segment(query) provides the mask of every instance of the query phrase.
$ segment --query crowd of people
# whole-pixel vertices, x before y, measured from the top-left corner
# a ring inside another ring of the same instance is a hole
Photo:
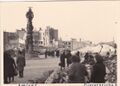
[[[72,55],[70,51],[65,51],[61,54],[60,58],[60,62],[59,65],[61,68],[61,70],[65,70],[63,69],[67,68],[68,83],[92,83],[90,82],[95,83],[105,83],[107,81],[106,76],[107,75],[106,70],[107,67],[110,67],[111,70],[113,68],[109,66],[111,65],[107,63],[109,63],[109,60],[107,62],[106,59],[111,59],[109,57],[105,59],[105,58],[98,53],[93,53],[95,54],[90,53],[86,53],[83,58],[85,59],[82,62],[81,60],[82,56],[81,56],[79,51],[74,55]],[[117,70],[114,67],[113,71]],[[117,64],[114,62],[112,63],[115,67],[114,63]],[[116,74],[110,74],[113,76]],[[116,80],[115,78],[114,80]],[[68,67],[65,67],[66,66]]]
[[[49,52],[46,48],[45,54],[45,58],[47,58],[49,56],[56,57],[54,56],[59,57],[60,55],[60,51],[58,50],[52,50],[50,51],[49,49]]]
[[[18,50],[18,52],[16,53],[12,50],[8,50],[4,51],[4,82],[5,84],[9,83],[14,82],[14,76],[20,75],[19,76],[19,78],[21,78],[25,75],[23,73],[25,65],[25,50],[24,49],[22,50]],[[15,57],[17,58],[14,58]]]
[[[101,56],[99,53],[88,53],[88,52],[83,55],[80,51],[76,52],[77,53],[73,55],[70,50],[66,50],[62,51],[62,54],[59,50],[53,51],[47,51],[46,49],[45,54],[45,58],[47,58],[47,56],[53,56],[60,57],[60,64],[59,62],[60,70],[62,71],[67,69],[66,73],[68,77],[68,80],[64,80],[70,83],[104,83],[107,81],[111,82],[115,82],[116,80],[116,62],[117,64],[116,56],[117,58],[116,54],[111,56],[110,57],[110,53],[107,52],[106,57]],[[4,84],[14,82],[14,76],[20,75],[19,76],[19,78],[23,78],[24,76],[24,68],[26,64],[25,57],[25,50],[23,49],[18,49],[17,53],[13,53],[15,52],[12,50],[10,50],[4,51]],[[106,68],[108,68],[110,72],[108,73],[106,72]],[[17,58],[14,58],[15,57]]]

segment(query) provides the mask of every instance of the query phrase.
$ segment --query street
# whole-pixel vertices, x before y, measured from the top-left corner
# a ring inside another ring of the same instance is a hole
[[[26,60],[26,66],[24,70],[24,77],[23,78],[19,78],[19,76],[15,76],[15,81],[12,83],[25,83],[29,80],[33,80],[37,78],[41,78],[40,77],[43,73],[44,72],[48,70],[52,70],[53,69],[58,68],[59,58],[55,57],[49,57],[46,59],[45,60],[44,55],[39,57],[42,57],[37,59],[33,60],[35,59],[30,60]]]

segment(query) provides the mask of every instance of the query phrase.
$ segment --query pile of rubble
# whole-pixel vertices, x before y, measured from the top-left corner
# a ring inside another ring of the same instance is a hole
[[[48,78],[45,82],[46,83],[67,83],[68,81],[67,71],[65,70],[56,69],[55,71],[54,69],[54,71]]]
[[[55,70],[48,70],[50,71],[45,71],[41,76],[40,74],[40,78],[36,78],[35,80],[28,80],[27,83],[45,83],[45,82],[48,78],[54,71]]]
[[[117,56],[115,55],[113,55],[105,61],[105,64],[109,71],[106,75],[105,80],[106,78],[106,82],[115,83],[116,83],[117,79]]]

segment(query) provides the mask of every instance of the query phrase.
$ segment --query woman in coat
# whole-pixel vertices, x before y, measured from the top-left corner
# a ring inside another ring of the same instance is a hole
[[[105,83],[105,79],[104,79],[106,74],[106,70],[105,66],[103,62],[103,58],[99,55],[97,54],[95,57],[97,62],[95,64],[93,67],[93,69],[91,77],[91,82],[96,83]]]
[[[4,51],[4,82],[5,84],[9,83],[8,79],[9,69],[9,65],[8,67],[9,63],[9,56],[10,56],[7,51]]]
[[[16,62],[17,62],[17,66],[19,73],[19,77],[22,78],[23,77],[23,73],[25,65],[25,57],[23,52],[22,51],[18,51],[18,56]]]
[[[5,79],[5,83],[11,83],[11,81],[14,81],[14,77],[16,66],[15,62],[13,58],[11,56],[10,50],[9,50],[5,52],[4,55],[4,63],[5,69],[4,67]]]

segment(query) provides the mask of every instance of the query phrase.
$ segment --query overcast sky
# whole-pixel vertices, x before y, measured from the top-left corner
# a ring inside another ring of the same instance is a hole
[[[59,37],[62,37],[62,39],[67,40],[71,38],[75,38],[79,39],[80,38],[83,40],[90,40],[94,42],[106,41],[110,41],[113,40],[113,36],[116,40],[116,35],[118,32],[118,28],[117,28],[120,24],[120,2],[114,1],[116,2],[110,1],[98,1],[100,2],[92,1],[78,1],[74,2],[73,1],[69,2],[12,2],[6,3],[8,2],[2,3],[0,3],[1,5],[1,20],[1,28],[5,30],[6,31],[13,31],[17,30],[15,29],[26,28],[27,22],[26,16],[25,15],[28,10],[28,7],[32,7],[34,14],[33,24],[34,28],[38,29],[40,27],[45,30],[46,26],[50,26],[54,28],[59,30]]]

